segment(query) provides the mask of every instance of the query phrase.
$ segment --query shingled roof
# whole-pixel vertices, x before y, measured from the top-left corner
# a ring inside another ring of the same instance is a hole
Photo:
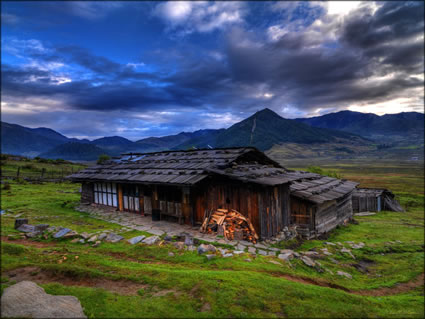
[[[276,162],[272,160],[256,149],[251,147],[238,148],[213,149],[182,151],[169,151],[139,154],[125,154],[101,164],[89,167],[68,177],[74,181],[104,181],[165,184],[186,185],[193,185],[213,174],[225,175],[229,177],[261,184],[271,184],[260,178],[257,170],[255,179],[253,174],[243,169],[244,159],[251,162],[257,160],[268,165],[254,164],[256,170],[262,169],[264,174],[271,174],[264,169],[276,169],[273,173],[273,185],[287,183],[288,179],[282,175],[287,171]],[[228,172],[241,164],[241,168],[235,169],[234,174]]]
[[[104,181],[133,183],[183,185],[190,186],[199,182],[212,175],[219,175],[241,181],[270,186],[291,183],[291,195],[317,203],[338,198],[352,191],[358,183],[323,176],[313,173],[288,170],[269,158],[263,153],[252,147],[209,149],[181,151],[167,151],[150,153],[126,154],[112,159],[101,164],[92,166],[70,176],[68,178],[75,182],[86,181]]]
[[[326,201],[337,199],[353,191],[359,183],[351,181],[338,179],[320,175],[318,174],[311,174],[315,176],[301,178],[291,183],[290,187],[291,195],[317,204],[320,204]],[[288,175],[300,176],[300,172],[293,172]]]

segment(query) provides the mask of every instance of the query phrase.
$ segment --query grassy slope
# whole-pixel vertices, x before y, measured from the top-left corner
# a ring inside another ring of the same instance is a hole
[[[263,317],[383,317],[423,317],[424,298],[422,289],[418,288],[398,295],[379,297],[360,296],[337,289],[316,286],[287,280],[286,275],[323,281],[355,290],[373,289],[393,286],[398,283],[410,281],[423,272],[424,215],[422,169],[400,167],[396,173],[389,174],[389,168],[369,168],[374,170],[372,180],[366,168],[348,165],[334,167],[344,177],[360,181],[363,186],[383,185],[395,191],[403,204],[409,203],[409,210],[406,214],[385,212],[369,217],[358,217],[359,225],[337,228],[327,241],[342,242],[348,240],[366,242],[366,249],[354,250],[356,261],[335,251],[333,257],[341,263],[337,266],[328,259],[320,260],[322,265],[334,272],[341,270],[354,275],[351,280],[324,272],[319,273],[303,265],[297,260],[292,261],[294,268],[268,263],[273,257],[259,257],[250,262],[245,261],[246,256],[209,261],[193,252],[179,252],[170,247],[154,247],[132,246],[124,242],[116,244],[103,244],[96,248],[62,241],[42,240],[51,242],[52,246],[39,248],[10,241],[2,241],[2,274],[3,288],[14,282],[5,280],[3,273],[9,270],[25,266],[34,266],[78,280],[89,277],[117,280],[125,279],[145,284],[146,288],[133,296],[120,295],[99,288],[67,286],[52,282],[43,285],[48,293],[73,295],[78,296],[88,317]],[[18,213],[23,212],[32,222],[69,227],[79,232],[121,228],[120,226],[93,219],[86,214],[74,211],[72,207],[79,201],[78,185],[66,184],[52,184],[34,185],[13,183],[11,191],[2,191],[2,208]],[[2,236],[17,233],[13,228],[13,217],[2,217]],[[370,261],[369,273],[363,274],[352,266],[359,260]],[[316,247],[325,247],[323,241],[315,240],[303,243],[297,250],[301,251]],[[123,234],[128,238],[142,233],[135,231]],[[66,253],[69,259],[61,264],[56,263]],[[162,297],[155,294],[162,291],[170,291]],[[403,242],[398,244],[387,244],[395,239]],[[173,257],[167,256],[170,250],[177,254]]]

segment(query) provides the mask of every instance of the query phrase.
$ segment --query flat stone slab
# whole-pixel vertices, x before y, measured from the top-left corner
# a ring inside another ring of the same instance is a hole
[[[156,243],[161,239],[157,236],[152,236],[150,237],[149,237],[143,240],[142,243],[149,245],[151,245]]]
[[[116,234],[114,233],[109,233],[105,239],[106,243],[107,242],[115,243],[120,241],[124,239],[124,237]]]
[[[134,237],[128,240],[129,243],[133,245],[138,243],[144,239],[145,239],[146,236],[142,235],[140,236]]]
[[[62,228],[62,229],[58,231],[58,232],[53,235],[54,238],[60,238],[64,236],[72,230],[68,228]]]
[[[29,233],[34,232],[36,231],[36,227],[33,225],[27,224],[23,224],[16,229],[19,231]]]
[[[86,318],[79,300],[73,296],[54,296],[46,293],[43,288],[30,281],[23,281],[5,289],[1,299],[1,314],[2,318]]]

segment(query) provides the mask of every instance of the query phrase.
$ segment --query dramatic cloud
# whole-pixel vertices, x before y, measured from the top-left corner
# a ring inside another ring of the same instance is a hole
[[[64,26],[59,26],[55,36],[43,31],[35,32],[26,37],[7,28],[2,38],[2,110],[3,120],[31,126],[47,126],[73,136],[96,137],[107,135],[121,135],[134,139],[206,128],[226,127],[267,106],[288,118],[314,115],[346,109],[380,113],[408,111],[423,111],[424,91],[424,2],[266,2],[262,3],[220,2],[171,2],[129,5],[95,2],[69,3],[69,15],[77,15],[87,22],[79,30],[78,36]],[[110,29],[107,20],[114,17],[121,19],[114,29]],[[91,35],[89,25],[109,32]],[[72,27],[78,28],[80,22],[75,22]]]

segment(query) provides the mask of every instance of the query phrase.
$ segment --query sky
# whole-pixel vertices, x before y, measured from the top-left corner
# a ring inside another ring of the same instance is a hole
[[[345,110],[382,114],[415,111],[424,112],[424,2],[374,2],[340,1],[322,2],[233,2],[229,1],[207,2],[202,1],[140,2],[103,1],[99,2],[1,1],[1,121],[32,127],[49,127],[69,137],[96,139],[100,137],[118,135],[134,140],[152,136],[162,136],[210,128],[226,128],[266,107],[286,118],[310,117]]]

